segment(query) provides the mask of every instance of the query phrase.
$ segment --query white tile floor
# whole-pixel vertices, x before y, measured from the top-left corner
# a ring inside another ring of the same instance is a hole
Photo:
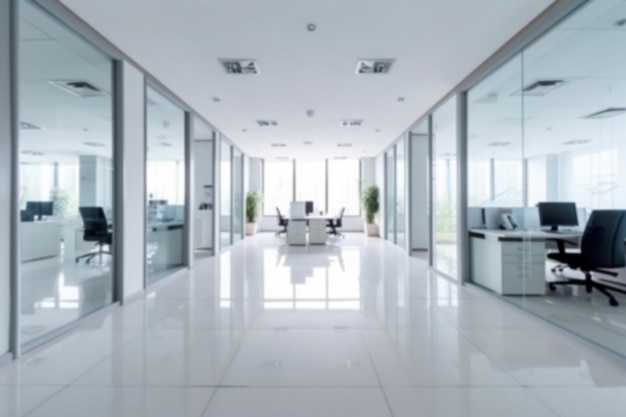
[[[0,368],[0,416],[120,417],[131,416],[236,417],[261,416],[460,417],[623,416],[626,411],[626,366],[527,315],[513,307],[472,288],[463,288],[430,272],[423,260],[409,257],[388,242],[351,234],[330,247],[289,248],[272,235],[260,235],[239,243],[216,258],[199,259],[195,270],[157,284],[146,296],[123,307],[100,313],[70,334],[25,356],[19,361]]]

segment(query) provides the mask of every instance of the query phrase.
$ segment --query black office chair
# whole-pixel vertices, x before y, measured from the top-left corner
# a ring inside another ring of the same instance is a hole
[[[620,305],[608,290],[623,292],[592,279],[591,271],[614,276],[619,275],[611,271],[607,271],[601,268],[620,268],[626,266],[624,250],[624,241],[626,237],[626,211],[620,210],[595,210],[591,214],[584,231],[581,243],[581,249],[579,253],[566,253],[561,245],[559,253],[548,254],[548,258],[567,265],[570,269],[577,269],[585,273],[585,279],[568,279],[564,281],[553,282],[549,283],[550,290],[555,291],[557,285],[580,285],[585,286],[587,292],[591,293],[594,288],[607,296],[612,307]]]
[[[84,233],[83,237],[84,241],[95,242],[98,248],[98,252],[92,252],[76,257],[77,264],[81,258],[87,258],[87,263],[90,263],[92,258],[106,254],[111,255],[111,252],[105,251],[103,249],[104,245],[111,246],[112,242],[112,234],[109,230],[109,226],[103,209],[102,207],[78,207],[84,224]]]
[[[278,226],[282,227],[283,229],[277,232],[275,236],[279,236],[284,233],[286,234],[287,233],[288,219],[285,218],[281,213],[278,207],[276,207],[276,209],[278,217]]]
[[[342,233],[337,230],[337,229],[342,227],[342,218],[346,207],[342,207],[339,212],[338,216],[334,219],[331,219],[327,220],[327,226],[330,230],[328,232],[329,235],[333,235],[337,237],[345,237]]]

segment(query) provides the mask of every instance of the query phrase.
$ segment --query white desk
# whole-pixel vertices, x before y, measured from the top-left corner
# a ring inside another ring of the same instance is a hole
[[[582,236],[582,232],[553,233],[540,231],[516,231],[471,229],[469,233],[470,239],[471,263],[471,280],[476,283],[503,295],[544,295],[546,288],[545,273],[546,251],[546,241],[553,240],[569,240],[576,241]]]
[[[336,216],[326,215],[310,215],[305,217],[290,218],[287,227],[287,243],[290,245],[306,245],[307,243],[313,245],[325,245],[327,240],[326,225],[328,220],[336,219]],[[307,227],[308,229],[308,241],[307,238]]]
[[[170,267],[180,265],[184,263],[183,254],[184,223],[175,222],[152,223],[148,225],[147,242],[154,250],[151,259],[151,265],[158,268]]]
[[[61,252],[61,235],[62,226],[60,222],[49,220],[44,221],[20,222],[20,227],[21,235],[20,239],[21,257],[21,262],[31,261],[41,259],[59,256]]]

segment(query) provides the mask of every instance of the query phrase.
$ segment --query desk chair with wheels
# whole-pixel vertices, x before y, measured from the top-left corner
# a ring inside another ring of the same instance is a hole
[[[624,251],[624,241],[626,237],[626,211],[620,210],[596,210],[591,213],[581,240],[581,249],[579,253],[567,253],[560,247],[559,253],[548,254],[548,258],[566,265],[570,268],[582,271],[585,275],[585,279],[570,279],[548,283],[551,291],[556,290],[556,286],[565,285],[574,285],[585,286],[587,292],[591,293],[594,288],[607,296],[612,307],[620,305],[609,290],[620,291],[613,287],[592,279],[591,273],[595,272],[615,276],[619,275],[614,272],[605,270],[602,268],[620,268],[626,266]]]
[[[275,236],[279,236],[284,233],[286,234],[287,233],[288,219],[285,218],[281,213],[278,207],[276,207],[277,214],[278,218],[278,226],[282,227],[283,229],[277,232]]]
[[[344,235],[336,229],[343,227],[342,226],[342,218],[346,207],[342,207],[339,212],[338,216],[336,218],[327,220],[327,226],[330,230],[328,232],[329,235],[333,235],[337,237],[344,237]]]
[[[98,252],[91,252],[77,257],[76,262],[85,257],[88,264],[92,258],[106,254],[111,255],[111,252],[102,250],[105,245],[110,247],[112,244],[112,236],[104,211],[102,207],[79,207],[79,211],[84,224],[84,232],[83,239],[88,242],[95,242],[98,249]]]

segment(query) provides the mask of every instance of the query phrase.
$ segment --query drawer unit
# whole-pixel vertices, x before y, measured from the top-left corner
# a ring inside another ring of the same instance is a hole
[[[292,220],[288,222],[287,231],[287,243],[290,245],[306,245],[307,241],[306,224],[306,220]]]

